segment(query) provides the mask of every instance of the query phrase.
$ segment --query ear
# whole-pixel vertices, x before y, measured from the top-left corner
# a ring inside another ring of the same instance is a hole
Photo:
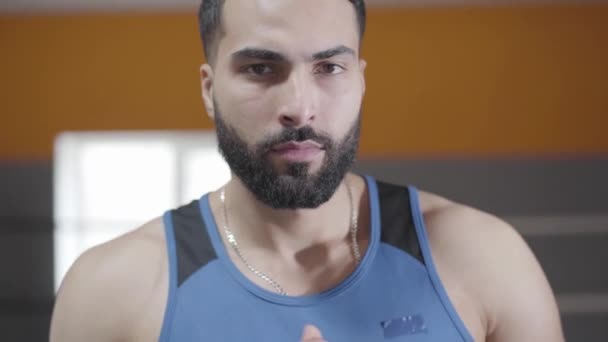
[[[359,64],[360,70],[360,74],[362,86],[362,94],[365,94],[366,88],[365,71],[367,66],[367,62],[363,59],[360,59]]]
[[[213,96],[213,86],[214,76],[212,67],[208,64],[203,64],[200,68],[200,76],[202,96],[203,101],[208,115],[211,120],[214,120],[215,114]]]

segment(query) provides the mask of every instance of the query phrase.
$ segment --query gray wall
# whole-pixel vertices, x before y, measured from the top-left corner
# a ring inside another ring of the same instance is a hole
[[[514,224],[522,233],[541,262],[558,297],[568,341],[601,342],[608,341],[608,274],[605,264],[608,259],[608,158],[599,158],[538,160],[526,159],[496,160],[361,160],[356,170],[374,175],[381,179],[402,184],[413,184],[422,189],[433,191],[459,201],[499,215]],[[48,330],[53,301],[52,166],[50,162],[18,163],[0,163],[0,280],[0,334],[2,341],[44,341],[48,339]]]
[[[5,163],[0,163],[0,271],[2,275],[0,279],[0,340],[5,341],[48,341],[48,331],[51,311],[53,303],[53,236],[52,211],[52,166],[49,162],[27,163]]]

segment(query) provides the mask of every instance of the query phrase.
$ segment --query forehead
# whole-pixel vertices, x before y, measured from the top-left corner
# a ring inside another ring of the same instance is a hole
[[[300,54],[308,56],[313,53],[337,46],[343,45],[357,51],[359,43],[359,34],[356,13],[353,5],[347,0],[225,0],[222,17],[223,33],[218,46],[218,56],[224,56],[240,49],[250,47],[270,49],[287,54]]]

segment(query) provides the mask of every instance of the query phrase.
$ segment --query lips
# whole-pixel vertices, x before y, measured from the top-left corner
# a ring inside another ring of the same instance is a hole
[[[281,159],[291,162],[309,162],[315,159],[323,150],[322,145],[312,141],[305,141],[303,142],[291,142],[280,144],[275,146],[271,149],[271,153]]]
[[[313,141],[309,140],[301,142],[290,142],[281,144],[274,146],[274,147],[270,149],[275,152],[280,152],[290,150],[297,150],[314,149],[321,150],[322,146],[319,144]]]

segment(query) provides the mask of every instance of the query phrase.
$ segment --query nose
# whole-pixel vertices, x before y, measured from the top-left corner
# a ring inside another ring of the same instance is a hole
[[[317,108],[317,91],[314,82],[313,75],[304,70],[293,70],[289,76],[281,86],[282,88],[278,95],[279,106],[278,107],[278,119],[283,126],[297,128],[309,125],[315,120]]]

